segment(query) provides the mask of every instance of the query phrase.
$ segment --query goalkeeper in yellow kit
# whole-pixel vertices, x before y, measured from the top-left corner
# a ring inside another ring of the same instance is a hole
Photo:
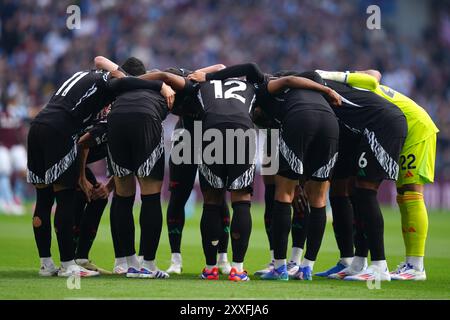
[[[406,250],[406,261],[400,264],[397,270],[391,273],[391,280],[426,280],[424,265],[425,245],[428,228],[428,218],[423,193],[425,184],[434,182],[434,173],[436,150],[436,140],[438,129],[426,111],[411,99],[400,93],[386,86],[380,84],[381,74],[375,70],[351,72],[330,72],[317,70],[317,72],[325,79],[346,83],[353,87],[371,91],[386,99],[398,107],[404,114],[407,120],[408,128],[408,134],[403,147],[400,158],[400,168],[397,183],[397,202],[400,207],[403,238]]]

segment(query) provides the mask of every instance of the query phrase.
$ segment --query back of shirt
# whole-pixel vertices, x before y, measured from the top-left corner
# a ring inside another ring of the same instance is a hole
[[[281,122],[288,113],[296,111],[309,110],[318,110],[334,114],[333,111],[329,104],[322,93],[313,90],[301,89],[286,89],[282,92],[277,94],[271,94],[268,89],[268,84],[271,79],[277,79],[276,77],[272,77],[265,76],[263,82],[258,84],[257,103],[265,112],[279,122]],[[296,75],[304,78],[304,74],[293,71],[286,71],[286,75]],[[284,76],[284,74],[280,72],[280,77]]]
[[[400,109],[387,100],[376,94],[368,90],[358,89],[345,84],[334,81],[327,80],[326,85],[334,90],[343,97],[342,102],[342,106],[333,108],[334,112],[341,122],[354,129],[360,130],[365,128],[369,128],[373,130],[381,130],[386,128],[386,126],[390,121],[404,116]]]
[[[80,71],[74,74],[61,85],[41,112],[35,117],[34,122],[41,123],[51,126],[63,133],[72,134],[81,130],[98,112],[112,101],[113,96],[106,90],[109,76],[109,73],[101,70],[92,70],[90,71]]]
[[[440,131],[436,126],[428,113],[414,101],[408,97],[393,89],[384,85],[381,85],[377,79],[371,75],[357,72],[352,72],[347,74],[346,83],[354,87],[367,89],[373,92],[394,104],[402,111],[406,118],[408,126],[408,134],[405,141],[404,148],[421,142]]]
[[[322,111],[334,114],[333,111],[329,104],[321,93],[313,90],[301,89],[286,89],[283,93],[278,95],[278,99],[284,100],[284,103],[280,103],[281,115],[285,116],[289,113],[298,111],[311,110]]]
[[[384,85],[378,85],[374,92],[391,102],[395,105],[402,111],[406,118],[408,123],[408,135],[405,142],[405,147],[418,143],[439,132],[439,129],[438,129],[428,113],[414,101],[408,97]]]
[[[225,80],[212,80],[202,83],[197,96],[204,110],[203,123],[204,128],[211,128],[223,124],[227,124],[238,125],[247,128],[253,128],[253,123],[250,114],[256,99],[256,89],[254,85],[246,81],[235,79],[229,79]]]
[[[125,113],[142,113],[151,115],[155,119],[161,122],[166,118],[168,111],[167,103],[164,97],[157,91],[145,89],[138,89],[125,92],[118,96],[112,105],[110,114]]]

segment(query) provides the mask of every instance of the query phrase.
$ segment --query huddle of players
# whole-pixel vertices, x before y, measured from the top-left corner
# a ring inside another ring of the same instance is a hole
[[[428,227],[428,217],[423,195],[424,184],[434,182],[434,170],[436,147],[436,136],[439,131],[425,110],[407,97],[386,86],[380,85],[381,74],[373,70],[352,73],[346,72],[329,72],[317,70],[328,86],[337,91],[342,97],[342,107],[334,109],[340,123],[339,154],[331,181],[330,200],[333,216],[333,227],[341,258],[336,266],[315,275],[335,279],[363,281],[376,279],[381,280],[426,280],[424,265],[425,245]],[[305,197],[301,195],[294,203],[294,214],[292,218],[292,256],[286,267],[284,261],[277,266],[277,257],[272,255],[272,261],[266,269],[260,270],[257,274],[266,274],[266,278],[286,280],[290,276],[299,279],[312,280],[312,271],[323,236],[325,225],[325,214],[317,215],[306,204]],[[389,273],[385,259],[383,237],[383,218],[376,199],[378,188],[383,179],[397,180],[397,201],[400,209],[402,230],[406,252],[406,260],[400,264],[396,270]],[[266,230],[268,234],[271,251],[275,246],[273,242],[273,227],[271,210],[274,188],[270,180],[266,178]],[[372,266],[367,267],[367,256],[370,249]],[[301,258],[305,241],[307,249],[303,261]]]
[[[310,279],[326,223],[326,200],[331,178],[338,183],[337,192],[344,192],[339,186],[354,184],[354,214],[360,213],[360,239],[367,239],[361,250],[370,250],[373,264],[386,273],[387,269],[384,253],[382,218],[375,192],[383,179],[397,179],[399,169],[398,158],[408,131],[405,116],[397,107],[373,93],[330,80],[325,83],[318,73],[281,72],[273,76],[262,73],[254,63],[223,68],[219,65],[192,72],[175,68],[147,73],[142,63],[134,58],[128,59],[121,68],[103,57],[95,62],[99,70],[78,72],[64,83],[33,122],[29,134],[28,181],[36,185],[37,201],[33,222],[36,241],[41,259],[41,275],[69,276],[75,273],[81,276],[96,276],[100,270],[88,260],[88,254],[110,190],[115,189],[111,207],[111,228],[116,259],[114,272],[134,278],[167,278],[169,273],[180,273],[182,266],[180,246],[184,217],[184,206],[190,194],[198,167],[204,202],[201,224],[202,243],[207,265],[200,276],[204,279],[218,280],[220,270],[233,281],[249,281],[243,264],[251,231],[251,193],[255,169],[254,156],[248,153],[244,164],[222,162],[194,164],[195,150],[191,150],[191,162],[179,164],[170,161],[170,198],[167,219],[173,262],[167,272],[158,269],[155,261],[162,225],[160,194],[164,170],[164,152],[162,122],[170,110],[180,116],[178,127],[192,134],[194,120],[202,121],[203,132],[213,127],[223,133],[225,155],[226,129],[252,129],[257,124],[280,128],[279,152],[280,168],[273,180],[275,185],[266,187],[266,224],[273,256],[273,265],[260,274],[262,279]],[[87,178],[85,163],[95,145],[103,146],[113,178],[105,185],[96,183],[95,177]],[[288,237],[291,227],[291,203],[298,213],[293,215],[299,222],[292,224],[293,238],[299,225],[302,232],[296,255],[306,239],[308,249],[302,264],[286,260]],[[135,196],[135,176],[141,188],[140,226],[141,230],[139,260],[135,250],[134,224],[132,212]],[[61,268],[56,268],[50,255],[50,211],[56,197],[55,229],[60,250]],[[111,104],[106,123],[92,125],[100,110]],[[225,199],[226,190],[230,191],[233,211],[231,222]],[[231,267],[227,260],[228,231],[230,232],[233,257]],[[353,232],[343,234],[335,227],[337,237],[352,238]],[[349,265],[350,256],[344,256],[340,263]],[[298,192],[299,180],[305,192]],[[174,143],[189,143],[182,139]],[[364,266],[357,272],[368,270]],[[74,228],[79,235],[74,237]]]

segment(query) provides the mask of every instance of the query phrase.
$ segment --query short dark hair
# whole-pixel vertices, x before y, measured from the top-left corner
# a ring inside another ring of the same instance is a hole
[[[128,74],[133,76],[137,76],[142,75],[146,73],[146,69],[143,63],[140,59],[133,57],[129,57],[121,66],[122,69]]]

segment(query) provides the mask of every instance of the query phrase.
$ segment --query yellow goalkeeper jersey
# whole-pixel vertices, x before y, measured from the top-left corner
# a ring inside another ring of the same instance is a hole
[[[408,130],[408,134],[404,144],[404,148],[414,145],[423,141],[430,137],[431,135],[436,134],[439,130],[427,112],[420,106],[411,99],[389,87],[379,84],[376,78],[368,74],[356,73],[349,73],[347,76],[346,82],[353,87],[370,90],[386,99],[398,107],[404,114],[407,120]]]

